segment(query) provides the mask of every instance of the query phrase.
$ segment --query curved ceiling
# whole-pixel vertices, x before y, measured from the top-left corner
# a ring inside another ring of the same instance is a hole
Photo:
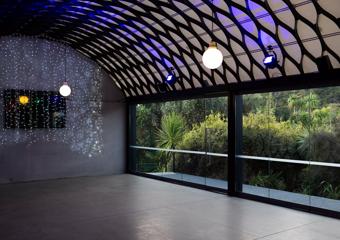
[[[328,55],[334,68],[340,68],[340,33],[339,29],[340,5],[337,0],[219,0],[212,1],[206,0],[185,1],[165,0],[135,0],[125,1],[93,0],[89,1],[81,0],[2,0],[0,4],[0,35],[12,35],[18,34],[35,36],[64,42],[94,60],[107,71],[115,83],[124,93],[126,97],[141,96],[159,93],[157,85],[165,79],[169,68],[173,67],[180,78],[169,90],[178,91],[212,86],[236,84],[242,82],[261,80],[275,77],[302,74],[317,71],[316,60],[319,56]],[[212,71],[203,66],[201,56],[212,38],[216,41],[224,56],[223,66]],[[279,67],[269,71],[262,63],[268,45],[272,45],[279,58]]]

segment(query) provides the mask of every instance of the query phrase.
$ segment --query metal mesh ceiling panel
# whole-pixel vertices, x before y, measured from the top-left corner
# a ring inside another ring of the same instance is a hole
[[[57,0],[33,1],[5,0],[0,2],[0,35],[24,34],[61,41],[68,44],[93,60],[106,69],[115,83],[127,97],[150,95],[158,93],[157,84],[161,83],[172,66],[181,78],[171,87],[171,91],[177,91],[223,85],[237,84],[241,82],[254,81],[276,77],[308,73],[317,71],[316,59],[321,56],[328,55],[334,68],[340,68],[340,33],[339,29],[340,5],[338,0],[217,0],[213,1],[203,0],[188,1],[146,0],[117,1],[99,0],[88,1],[82,0]],[[222,66],[212,71],[204,67],[200,58],[213,37],[225,57]],[[273,46],[279,60],[279,68],[268,70],[263,64],[263,59],[269,45]]]

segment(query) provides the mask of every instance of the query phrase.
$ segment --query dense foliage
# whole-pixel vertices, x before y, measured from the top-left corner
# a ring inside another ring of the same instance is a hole
[[[241,155],[299,160],[340,163],[340,121],[339,98],[340,88],[325,88],[327,89],[307,90],[247,95],[243,96],[243,112],[242,145],[238,151]],[[137,144],[145,146],[155,146],[170,149],[180,149],[219,153],[227,153],[228,143],[228,135],[227,131],[228,121],[226,116],[227,108],[227,97],[219,98],[200,99],[141,105],[137,106]],[[262,161],[249,159],[243,161],[243,173],[244,183],[252,185],[333,198],[340,199],[340,171],[335,168],[310,165]],[[150,172],[172,171],[194,175],[227,180],[227,161],[222,157],[166,152],[152,152],[145,151],[139,153],[140,170]]]

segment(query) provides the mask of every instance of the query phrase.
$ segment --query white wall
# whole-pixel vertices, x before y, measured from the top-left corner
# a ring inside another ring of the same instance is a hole
[[[61,44],[39,39],[8,37],[2,37],[0,41],[0,165],[0,183],[79,176],[106,175],[125,172],[125,127],[126,121],[125,104],[121,101],[123,97],[121,93],[114,85],[104,71],[93,62],[74,50]],[[35,129],[31,130],[15,129],[3,129],[3,89],[10,89],[52,90],[57,91],[66,78],[72,89],[72,94],[67,100],[66,128],[60,129]],[[66,62],[66,76],[65,73],[65,58]]]

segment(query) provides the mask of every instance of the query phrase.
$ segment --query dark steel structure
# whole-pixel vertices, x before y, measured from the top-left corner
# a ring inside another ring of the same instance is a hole
[[[159,94],[158,84],[164,81],[169,69],[173,67],[180,77],[176,84],[169,86],[169,91],[174,92],[196,89],[216,88],[226,90],[232,90],[243,84],[283,76],[300,75],[317,71],[317,58],[328,55],[334,68],[339,68],[340,60],[338,42],[340,34],[336,11],[337,5],[336,1],[318,1],[310,0],[298,1],[284,0],[276,1],[246,0],[218,1],[132,0],[121,1],[95,0],[90,1],[76,0],[40,0],[36,1],[26,0],[5,0],[0,2],[0,35],[27,35],[59,41],[69,45],[95,61],[107,71],[115,83],[124,93],[127,98],[135,98]],[[200,58],[212,37],[224,55],[223,66],[213,71],[204,67]],[[272,45],[279,58],[279,66],[273,70],[266,69],[262,61],[266,54],[268,45]],[[213,20],[215,26],[212,32],[210,27]]]

